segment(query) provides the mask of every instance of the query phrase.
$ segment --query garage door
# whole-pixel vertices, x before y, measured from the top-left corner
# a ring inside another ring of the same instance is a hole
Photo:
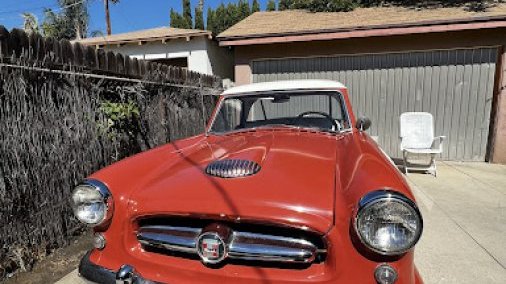
[[[445,50],[380,54],[370,54],[327,57],[297,58],[253,61],[252,66],[253,82],[298,79],[328,79],[340,81],[348,86],[355,115],[364,115],[372,119],[373,125],[369,131],[371,135],[379,136],[379,144],[393,157],[400,157],[399,142],[399,117],[401,113],[411,111],[422,111],[432,113],[435,119],[435,134],[447,136],[444,153],[441,158],[447,160],[484,161],[486,154],[494,81],[498,52],[496,48],[477,48],[471,49]]]

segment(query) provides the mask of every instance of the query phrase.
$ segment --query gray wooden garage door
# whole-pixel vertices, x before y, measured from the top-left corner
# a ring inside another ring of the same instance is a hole
[[[435,119],[435,134],[447,136],[444,153],[441,158],[447,160],[472,160],[481,161],[485,160],[493,92],[494,78],[498,53],[496,48],[478,48],[474,49],[444,50],[433,51],[324,57],[253,61],[252,66],[253,82],[298,79],[328,79],[340,81],[348,86],[355,115],[367,115],[374,123],[368,133],[379,136],[379,144],[393,157],[400,157],[399,144],[399,117],[401,113],[409,111],[422,111],[432,113]]]

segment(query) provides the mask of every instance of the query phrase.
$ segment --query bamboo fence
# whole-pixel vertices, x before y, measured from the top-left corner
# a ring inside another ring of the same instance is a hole
[[[34,34],[28,35],[17,28],[9,32],[0,25],[0,279],[19,270],[29,270],[37,259],[66,244],[85,229],[72,215],[69,200],[72,188],[87,175],[120,159],[177,139],[194,135],[202,131],[215,103],[215,95],[220,89],[220,78],[199,74],[185,69],[134,59],[110,52],[105,52],[64,40],[59,41]]]

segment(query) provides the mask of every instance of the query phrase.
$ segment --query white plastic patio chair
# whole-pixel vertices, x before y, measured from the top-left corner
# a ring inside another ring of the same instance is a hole
[[[434,137],[434,126],[432,114],[424,112],[407,112],[400,115],[400,137],[401,141],[400,146],[403,156],[404,170],[407,175],[408,170],[422,170],[430,172],[435,176],[437,176],[435,159],[436,155],[443,153],[443,140],[447,137],[443,136]],[[428,165],[409,166],[408,159],[409,155],[426,155],[430,156],[430,161]]]

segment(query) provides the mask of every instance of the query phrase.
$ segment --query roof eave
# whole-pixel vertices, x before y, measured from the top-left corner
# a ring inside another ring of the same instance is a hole
[[[234,37],[229,37],[223,36],[218,38],[220,46],[233,46],[295,42],[342,39],[381,36],[387,36],[428,33],[484,29],[499,28],[506,27],[506,16],[498,17],[478,18],[465,21],[455,22],[430,22],[422,23],[381,26],[359,27],[335,30],[322,30],[292,33],[269,34]]]
[[[192,38],[199,37],[203,36],[209,39],[213,39],[212,32],[204,32],[202,33],[184,34],[173,36],[166,36],[146,38],[139,38],[124,40],[112,40],[92,41],[82,40],[78,42],[84,45],[97,46],[115,45],[134,44],[141,42],[148,42],[167,41],[177,39],[187,39],[187,41]]]

